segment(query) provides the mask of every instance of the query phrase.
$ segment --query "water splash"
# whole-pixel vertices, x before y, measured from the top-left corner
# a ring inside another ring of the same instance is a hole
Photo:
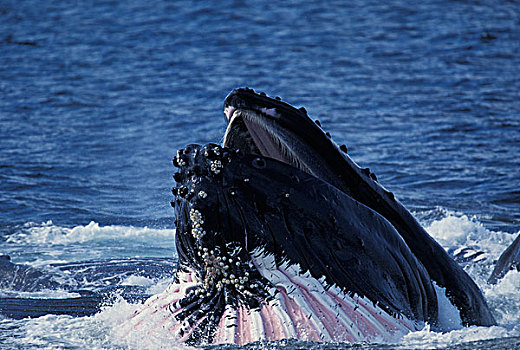
[[[7,238],[7,243],[28,244],[46,244],[55,245],[62,244],[83,243],[91,241],[99,241],[119,239],[149,239],[172,240],[174,232],[172,229],[153,229],[146,227],[121,226],[117,225],[101,226],[97,223],[92,221],[87,225],[81,225],[71,228],[54,225],[50,219],[49,221],[38,224],[31,222],[24,224],[21,230],[12,235]]]

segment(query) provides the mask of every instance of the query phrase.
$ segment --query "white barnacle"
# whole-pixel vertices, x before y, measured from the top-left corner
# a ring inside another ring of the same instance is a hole
[[[207,193],[206,192],[201,190],[200,192],[199,190],[198,196],[203,199],[207,197]]]
[[[202,215],[199,210],[195,209],[191,208],[193,209],[190,209],[190,214],[189,212],[190,220],[195,224],[203,224],[204,222],[202,218]]]
[[[199,223],[195,221],[195,223],[192,228],[191,231],[191,235],[192,233],[193,237],[198,239],[206,234],[206,232],[204,231]],[[204,253],[203,257],[206,257],[207,253]]]
[[[186,165],[186,162],[179,156],[177,156],[177,162],[180,167],[181,165],[181,167]]]
[[[247,182],[251,181],[250,180],[249,178],[246,178],[242,181]]]
[[[220,173],[221,169],[223,168],[222,163],[220,160],[215,160],[211,162],[210,169],[213,173],[217,174]]]

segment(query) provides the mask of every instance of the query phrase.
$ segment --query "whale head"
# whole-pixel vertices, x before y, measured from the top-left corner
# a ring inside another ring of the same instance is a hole
[[[287,298],[293,297],[287,290],[304,287],[309,290],[300,292],[313,300],[330,289],[339,300],[346,300],[354,295],[374,305],[370,312],[384,313],[394,321],[394,316],[421,321],[435,321],[437,311],[435,295],[428,275],[390,224],[376,212],[352,199],[341,191],[322,180],[284,162],[253,153],[245,153],[241,150],[211,144],[203,146],[190,145],[177,153],[173,164],[180,169],[174,176],[177,185],[173,190],[177,232],[176,245],[179,261],[177,276],[180,281],[186,273],[196,284],[178,304],[183,310],[177,314],[178,319],[197,323],[203,312],[210,315],[198,329],[204,329],[203,333],[192,334],[192,339],[212,339],[227,308],[261,309],[282,295]],[[290,283],[280,281],[280,274],[293,276]],[[371,237],[366,236],[366,222],[370,222]],[[326,307],[335,308],[338,304],[334,303]],[[358,318],[353,312],[347,317]]]
[[[312,340],[364,340],[374,338],[390,339],[394,331],[415,329],[414,322],[426,321],[434,325],[438,322],[437,295],[432,281],[445,288],[450,299],[459,309],[464,324],[493,324],[494,320],[478,288],[471,279],[424,230],[407,210],[382,186],[368,169],[361,169],[346,153],[346,148],[337,146],[318,124],[308,117],[306,111],[248,89],[236,89],[226,99],[224,105],[227,127],[222,144],[190,145],[178,151],[172,163],[180,170],[174,175],[176,242],[179,264],[171,298],[175,319],[183,324],[178,333],[188,343],[234,342],[239,343],[261,339],[275,340],[312,334],[318,338],[305,338]],[[271,335],[243,337],[242,333],[249,322],[271,329]],[[355,306],[348,312],[338,310],[348,305],[364,305],[366,314],[359,314]],[[285,331],[277,334],[271,326],[277,322]],[[310,325],[297,314],[318,320]],[[304,335],[297,332],[298,326],[305,329]],[[359,322],[357,331],[350,327]],[[323,309],[330,313],[326,318]]]

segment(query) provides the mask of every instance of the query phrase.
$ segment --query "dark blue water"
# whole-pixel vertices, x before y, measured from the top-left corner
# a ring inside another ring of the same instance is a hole
[[[173,226],[170,205],[173,168],[170,161],[176,149],[188,144],[221,141],[224,129],[222,102],[234,87],[249,86],[306,108],[313,119],[319,119],[337,143],[346,143],[353,160],[377,173],[379,180],[426,224],[449,216],[473,218],[475,225],[491,232],[516,233],[520,228],[520,3],[516,1],[392,1],[325,2],[321,1],[97,1],[57,2],[0,0],[0,254],[10,254],[14,262],[66,262],[138,254],[142,256],[167,256],[172,249],[136,234],[119,245],[103,227],[156,228],[158,237]],[[77,240],[70,246],[53,238],[23,240],[20,235],[37,235],[31,228],[67,235],[70,229],[87,225],[92,221],[99,224],[103,239]],[[56,244],[68,251],[69,255],[57,254]]]

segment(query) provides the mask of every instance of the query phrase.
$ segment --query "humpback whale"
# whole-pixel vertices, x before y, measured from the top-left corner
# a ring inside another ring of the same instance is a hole
[[[248,343],[259,340],[269,341],[293,338],[312,341],[391,341],[428,323],[434,326],[439,324],[438,287],[445,288],[446,296],[459,312],[462,324],[490,326],[496,323],[479,288],[469,276],[421,226],[412,215],[377,179],[368,169],[362,169],[348,156],[346,147],[336,145],[318,123],[312,121],[304,108],[298,109],[280,100],[246,88],[232,91],[225,100],[224,109],[227,127],[222,144],[190,145],[178,151],[172,162],[178,169],[174,176],[177,185],[173,188],[178,264],[173,283],[162,293],[150,298],[121,329],[126,334],[146,326],[148,337],[157,332],[176,341],[192,344]]]

